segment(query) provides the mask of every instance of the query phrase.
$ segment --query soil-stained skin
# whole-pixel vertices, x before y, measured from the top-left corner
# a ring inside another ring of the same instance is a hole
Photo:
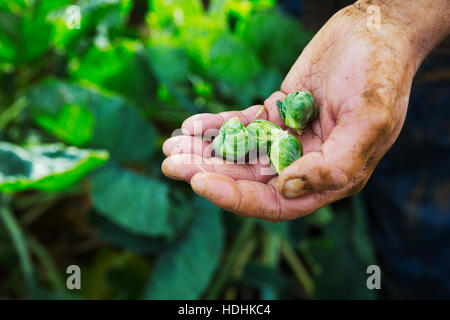
[[[382,7],[381,14],[385,16],[380,30],[369,30],[366,25],[367,7],[376,1],[361,1],[338,12],[323,28],[317,35],[311,48],[307,48],[304,57],[311,57],[310,69],[307,80],[289,79],[298,83],[291,85],[284,83],[284,87],[295,87],[301,84],[311,91],[319,102],[320,110],[321,137],[324,144],[336,126],[346,126],[352,123],[361,123],[362,130],[358,141],[352,148],[353,152],[348,160],[353,168],[347,170],[346,174],[342,175],[331,167],[315,167],[316,172],[302,174],[288,172],[278,184],[279,189],[287,198],[315,191],[320,181],[342,190],[347,190],[345,195],[353,194],[364,186],[378,161],[391,146],[397,137],[404,122],[412,79],[417,68],[415,54],[407,34],[393,22],[398,18],[388,16],[389,3],[380,3]],[[297,178],[290,183],[290,189],[297,188],[298,192],[290,193],[282,184],[293,177]],[[345,71],[342,66],[350,70],[353,64],[359,66],[355,70]],[[355,57],[352,61],[348,61],[351,56]],[[333,81],[335,81],[338,89],[334,87]],[[342,96],[341,91],[348,94]]]

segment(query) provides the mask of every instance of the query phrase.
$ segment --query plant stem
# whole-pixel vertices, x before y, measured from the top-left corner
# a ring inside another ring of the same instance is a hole
[[[274,232],[266,231],[263,235],[263,255],[262,259],[264,264],[271,267],[275,267],[278,263],[279,257],[279,253],[281,240],[281,236]]]
[[[241,276],[244,269],[246,265],[254,251],[257,245],[257,243],[255,239],[254,238],[250,238],[243,246],[240,251],[235,260],[235,262],[232,268],[231,273],[234,278],[238,278]]]
[[[1,113],[0,118],[0,131],[1,131],[12,121],[27,107],[27,103],[26,99],[22,97],[15,101],[13,105]]]
[[[44,246],[40,243],[33,237],[29,235],[27,238],[27,242],[31,250],[43,265],[47,273],[49,281],[52,285],[55,290],[60,291],[64,291],[64,286],[63,281],[57,270],[57,269],[51,257]]]
[[[268,231],[263,233],[262,243],[263,251],[262,262],[267,266],[272,268],[276,268],[278,266],[280,251],[281,237],[279,233]],[[273,287],[269,285],[264,285],[262,288],[262,296],[264,300],[272,300],[278,298],[278,294],[277,290]]]
[[[299,258],[294,250],[286,240],[282,239],[281,242],[281,251],[288,264],[289,264],[295,275],[303,287],[308,297],[312,297],[314,293],[314,284],[310,276],[306,270],[303,264]]]
[[[241,249],[248,240],[254,227],[256,222],[254,219],[246,218],[243,222],[237,236],[230,249],[229,253],[225,262],[220,269],[215,281],[213,284],[209,293],[205,298],[211,300],[217,299],[228,279],[230,275],[233,266],[238,256]]]
[[[36,287],[34,279],[34,274],[32,265],[29,253],[27,249],[25,240],[21,229],[17,221],[14,216],[11,212],[5,205],[0,208],[0,216],[3,221],[6,228],[10,235],[17,252],[19,256],[21,268],[29,295],[32,296],[34,295]]]

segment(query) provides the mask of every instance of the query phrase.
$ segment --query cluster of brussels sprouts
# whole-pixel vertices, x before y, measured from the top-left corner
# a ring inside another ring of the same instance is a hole
[[[235,161],[244,158],[247,153],[257,148],[258,152],[266,151],[272,168],[279,174],[285,168],[302,156],[303,149],[301,144],[297,138],[282,129],[278,126],[266,120],[260,119],[255,120],[246,127],[240,122],[239,118],[235,117],[223,124],[219,131],[219,135],[213,141],[214,149],[216,153],[226,159]],[[283,102],[279,101],[277,103],[280,114],[286,126],[290,128],[298,134],[301,134],[307,123],[313,119],[318,115],[318,107],[314,100],[313,96],[308,91],[301,91],[288,94]]]

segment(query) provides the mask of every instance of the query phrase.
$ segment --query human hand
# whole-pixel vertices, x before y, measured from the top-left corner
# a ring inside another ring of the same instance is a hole
[[[237,115],[246,126],[254,120],[261,106],[254,106],[240,112],[235,111],[218,114],[199,114],[188,119],[182,124],[183,135],[168,139],[162,148],[167,157],[162,166],[163,173],[170,178],[190,182],[194,191],[226,210],[240,214],[272,221],[294,219],[310,213],[330,203],[358,192],[363,188],[378,162],[398,137],[406,115],[410,88],[414,74],[423,57],[411,40],[411,34],[402,27],[403,23],[391,15],[380,29],[368,30],[365,9],[358,3],[340,11],[331,18],[304,50],[282,83],[281,90],[272,94],[264,103],[265,110],[259,118],[266,119],[286,129],[277,109],[276,100],[283,100],[286,94],[295,91],[306,90],[312,93],[320,108],[319,115],[298,138],[303,143],[304,155],[277,176],[263,174],[264,163],[250,164],[231,164],[210,156],[211,145],[197,136],[212,128],[218,130],[224,122]],[[202,126],[201,131],[195,133],[195,124]]]

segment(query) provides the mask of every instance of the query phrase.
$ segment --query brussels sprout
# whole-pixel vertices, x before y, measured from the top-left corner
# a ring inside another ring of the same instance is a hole
[[[267,150],[270,146],[274,139],[287,133],[281,129],[278,125],[276,125],[269,121],[262,119],[258,119],[249,124],[246,129],[249,135],[253,137],[257,144],[258,150]]]
[[[214,139],[213,144],[216,154],[220,155],[224,158],[228,160],[237,160],[242,158],[251,150],[255,148],[256,142],[253,137],[249,135],[244,125],[240,122],[239,118],[235,117],[228,121],[223,124],[219,131],[219,135]]]
[[[318,106],[315,102],[312,94],[306,91],[300,91],[288,94],[283,102],[277,100],[277,105],[281,116],[286,126],[290,128],[298,134],[301,134],[307,123],[313,119],[317,116],[319,111]]]
[[[272,167],[279,175],[282,170],[288,166],[297,159],[301,157],[303,150],[301,143],[293,136],[287,133],[274,140],[269,150],[269,160]]]

